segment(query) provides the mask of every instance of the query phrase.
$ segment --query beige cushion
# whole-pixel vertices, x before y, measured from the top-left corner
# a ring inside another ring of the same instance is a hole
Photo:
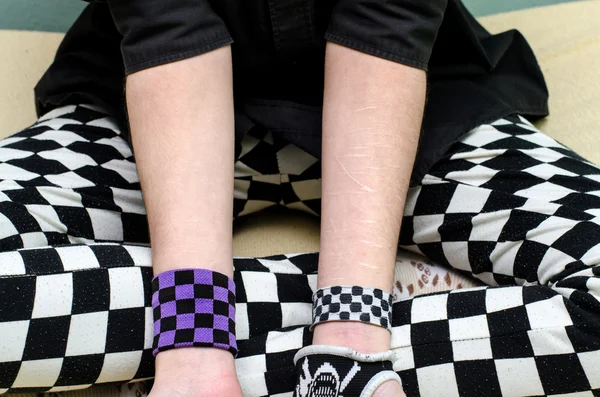
[[[0,30],[0,136],[4,137],[26,127],[35,120],[35,114],[33,88],[51,61],[63,35],[58,33],[47,33],[23,31]]]

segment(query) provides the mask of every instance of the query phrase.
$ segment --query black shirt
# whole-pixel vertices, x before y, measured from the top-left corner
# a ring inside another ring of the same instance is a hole
[[[64,104],[91,103],[103,107],[117,117],[128,140],[124,96],[125,75],[150,67],[194,56],[232,43],[237,146],[249,129],[259,126],[281,135],[319,158],[321,147],[321,114],[323,90],[323,71],[326,40],[379,57],[428,71],[428,94],[422,134],[411,183],[417,184],[433,163],[445,154],[450,146],[472,128],[513,113],[535,118],[547,115],[548,91],[533,52],[521,34],[515,30],[492,36],[473,18],[459,0],[107,0],[90,3],[66,35],[52,64],[36,87],[36,104],[39,115]]]

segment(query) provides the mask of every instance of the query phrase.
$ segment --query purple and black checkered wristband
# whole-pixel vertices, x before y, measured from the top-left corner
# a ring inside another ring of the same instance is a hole
[[[214,347],[230,351],[233,355],[237,355],[237,345],[235,333],[235,302],[236,298],[234,281],[225,275],[205,269],[180,269],[164,272],[156,276],[152,282],[153,293],[152,302],[154,317],[154,355],[166,350],[182,347]]]

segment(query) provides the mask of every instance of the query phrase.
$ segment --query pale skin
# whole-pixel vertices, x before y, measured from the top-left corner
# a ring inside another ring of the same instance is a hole
[[[404,203],[418,139],[425,98],[425,72],[329,43],[326,58],[323,130],[323,192],[319,286],[338,285],[364,285],[391,291],[397,243]],[[155,275],[170,269],[197,267],[232,275],[232,213],[234,149],[231,50],[225,47],[200,56],[138,72],[129,76],[126,84],[128,109],[137,164],[149,221]],[[156,378],[151,397],[173,396],[190,397],[242,396],[232,355],[226,351],[210,348],[184,348],[159,353],[156,360]],[[387,351],[390,346],[390,333],[376,326],[345,322],[321,324],[315,327],[313,343],[346,346],[365,353]],[[389,381],[377,390],[375,397],[395,397],[404,395],[398,384]]]

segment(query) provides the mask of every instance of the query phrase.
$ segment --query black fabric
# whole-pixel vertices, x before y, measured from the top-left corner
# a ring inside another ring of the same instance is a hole
[[[236,106],[236,138],[238,145],[244,135],[255,125],[266,127],[317,157],[321,151],[321,115],[324,75],[325,44],[327,40],[376,56],[428,71],[428,96],[421,140],[411,182],[416,184],[436,160],[440,159],[454,142],[474,127],[514,113],[533,119],[548,115],[548,92],[535,56],[523,36],[515,30],[492,36],[473,18],[459,0],[395,0],[391,1],[369,0],[191,0],[174,2],[158,0],[110,0],[90,3],[69,31],[58,52],[55,60],[36,87],[36,105],[40,115],[58,106],[90,102],[106,108],[126,127],[126,116],[123,92],[126,73],[197,55],[227,44],[233,39],[234,83]]]
[[[419,68],[426,69],[438,31],[443,19],[448,0],[404,0],[388,1],[366,0],[339,0],[333,12],[326,35],[327,39],[373,55]]]
[[[107,0],[108,5],[117,29],[122,35],[121,50],[126,73],[130,74],[143,69],[179,60],[201,54],[225,45],[230,44],[232,40],[223,21],[212,9],[208,0],[179,0],[175,1],[155,0]]]

